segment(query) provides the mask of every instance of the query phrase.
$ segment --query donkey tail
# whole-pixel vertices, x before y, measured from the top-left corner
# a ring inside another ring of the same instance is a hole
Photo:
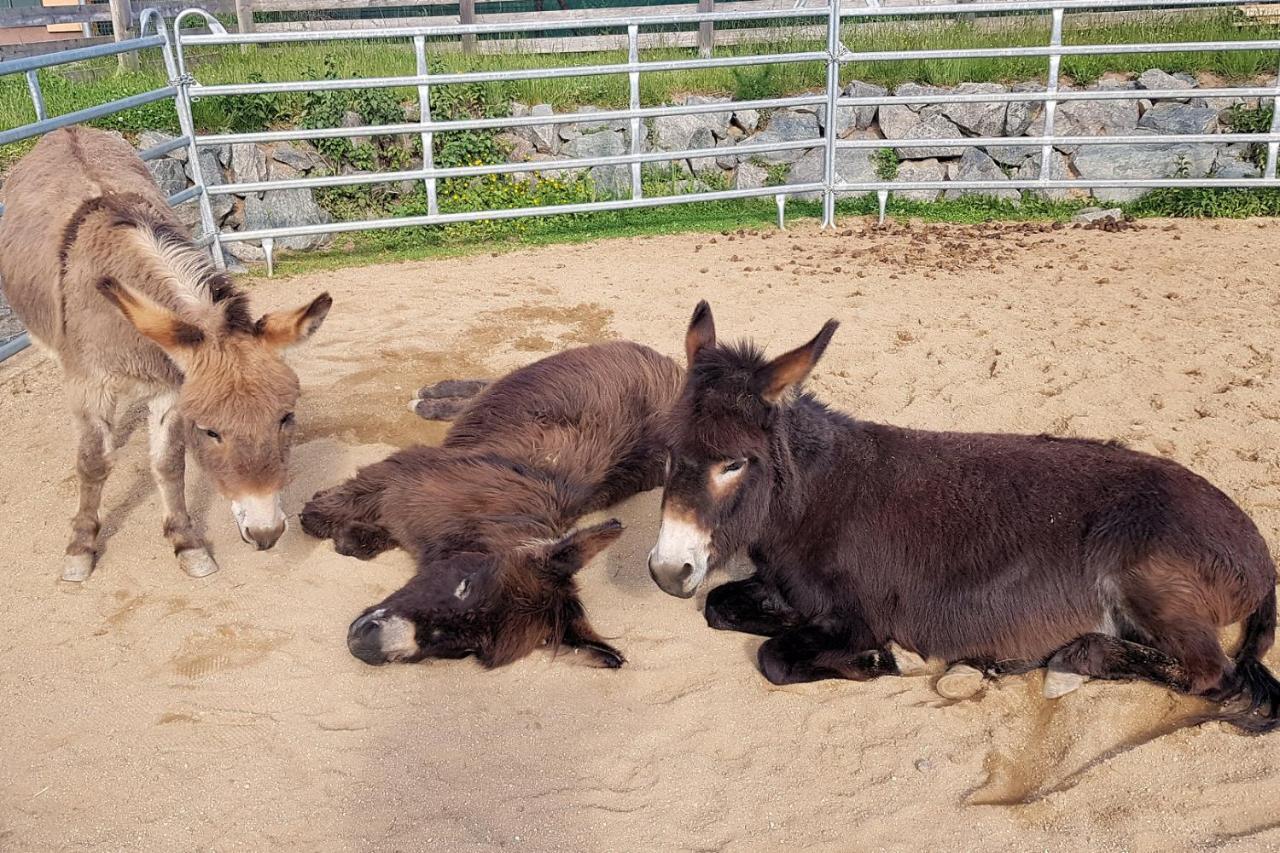
[[[1216,697],[1225,701],[1240,698],[1248,702],[1247,708],[1239,711],[1209,716],[1204,721],[1218,720],[1232,724],[1247,734],[1264,734],[1280,728],[1280,682],[1260,660],[1273,643],[1277,621],[1277,594],[1274,586],[1255,611],[1246,618],[1242,643],[1234,659],[1235,670],[1230,686]]]
[[[472,398],[479,394],[489,383],[485,380],[463,380],[449,379],[421,388],[409,404],[410,411],[427,420],[451,420],[467,406]]]

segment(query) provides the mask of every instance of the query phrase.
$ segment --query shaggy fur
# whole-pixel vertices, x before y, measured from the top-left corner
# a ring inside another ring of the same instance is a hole
[[[98,511],[103,484],[109,472],[117,401],[142,396],[150,401],[153,472],[165,501],[164,531],[186,569],[196,575],[217,569],[188,515],[183,494],[185,450],[189,448],[223,494],[233,500],[277,495],[283,485],[299,381],[282,359],[280,350],[312,334],[332,304],[327,294],[296,310],[250,320],[246,298],[191,240],[135,151],[125,141],[104,132],[73,126],[47,134],[13,170],[4,188],[6,211],[0,222],[0,274],[8,300],[34,339],[61,364],[81,437],[77,463],[81,498],[63,577],[71,581],[87,578],[98,544]],[[240,529],[261,547],[270,547],[283,529],[283,515],[276,529]]]
[[[348,641],[353,654],[371,663],[476,655],[485,666],[500,666],[524,656],[543,642],[585,650],[604,666],[621,666],[623,657],[593,632],[578,598],[572,574],[622,532],[617,521],[571,533],[578,517],[661,484],[666,454],[656,426],[678,391],[682,371],[673,361],[637,344],[615,342],[566,351],[518,370],[482,390],[455,422],[440,447],[411,447],[363,470],[345,484],[317,494],[302,511],[302,525],[310,535],[333,539],[338,552],[366,559],[397,545],[415,555],[419,573],[406,586],[353,622]],[[430,390],[426,399],[439,399],[479,389],[479,384]]]
[[[833,411],[810,394],[787,391],[805,378],[836,328],[832,322],[811,342],[770,362],[754,346],[717,346],[705,302],[689,328],[690,371],[667,428],[674,464],[664,496],[664,513],[681,513],[711,532],[712,563],[745,548],[758,568],[753,578],[719,587],[707,597],[706,617],[713,626],[770,635],[759,651],[760,669],[775,684],[835,677],[862,679],[896,671],[886,645],[891,640],[925,657],[988,662],[998,670],[1029,663],[1100,678],[1149,678],[1183,691],[1224,699],[1244,694],[1261,714],[1234,715],[1229,719],[1252,731],[1276,728],[1280,686],[1259,661],[1274,638],[1276,570],[1265,542],[1248,516],[1211,483],[1173,462],[1102,442],[1042,436],[929,432],[866,422]],[[708,478],[731,460],[747,460],[731,495],[712,495]],[[1233,661],[1218,644],[1218,628],[1245,619],[1246,637]]]

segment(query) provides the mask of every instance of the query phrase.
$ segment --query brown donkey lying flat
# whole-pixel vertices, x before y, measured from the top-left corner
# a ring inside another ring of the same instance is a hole
[[[188,514],[184,492],[185,451],[188,447],[222,494],[229,498],[242,539],[260,549],[271,548],[286,528],[280,498],[293,431],[293,412],[299,391],[297,376],[282,360],[281,351],[315,333],[332,305],[327,293],[296,310],[250,319],[247,300],[193,243],[131,145],[103,131],[74,127],[48,133],[14,169],[5,187],[6,212],[0,220],[0,275],[6,296],[34,340],[61,364],[80,435],[76,466],[81,494],[62,578],[80,582],[89,576],[99,544],[99,504],[111,464],[117,402],[141,395],[149,401],[152,469],[164,502],[163,530],[184,569],[194,577],[218,569]]]
[[[698,305],[687,334],[688,376],[667,428],[672,457],[658,542],[650,557],[650,573],[663,590],[690,597],[714,565],[744,548],[757,568],[755,576],[711,590],[704,609],[710,626],[769,636],[757,654],[763,675],[778,684],[833,678],[866,679],[897,672],[889,641],[926,657],[984,662],[996,671],[1047,664],[1061,691],[1088,677],[1149,680],[1222,701],[1243,697],[1250,710],[1220,716],[1251,732],[1280,726],[1280,685],[1259,659],[1272,645],[1276,620],[1276,570],[1265,543],[1252,521],[1218,488],[1173,462],[1103,443],[1043,436],[925,432],[863,422],[831,410],[808,393],[792,393],[819,360],[837,325],[830,321],[810,343],[768,362],[751,345],[717,346],[710,308]],[[1218,628],[1244,620],[1244,638],[1233,660],[1219,646]]]
[[[301,514],[302,527],[313,536],[333,539],[337,552],[366,559],[398,545],[416,557],[417,574],[406,586],[366,611],[349,626],[348,645],[353,655],[368,663],[476,656],[485,666],[496,667],[523,657],[542,643],[581,649],[602,666],[621,667],[624,657],[594,633],[578,597],[573,574],[622,533],[618,521],[573,531],[577,518],[662,483],[666,454],[656,426],[678,391],[682,370],[671,360],[635,343],[615,342],[566,351],[515,371],[484,389],[462,412],[439,447],[410,447],[362,470],[345,484],[315,495]],[[419,413],[437,417],[453,413],[459,393],[428,393],[429,399],[455,403]]]

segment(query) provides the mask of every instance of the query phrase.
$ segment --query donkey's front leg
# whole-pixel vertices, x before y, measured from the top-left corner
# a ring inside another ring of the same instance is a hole
[[[62,577],[64,581],[83,582],[91,574],[98,549],[99,513],[103,488],[112,466],[113,440],[114,396],[105,388],[76,387],[72,390],[76,397],[74,409],[79,441],[75,468],[78,480],[79,494],[78,510],[72,521],[72,537],[66,549]]]
[[[707,596],[704,613],[708,625],[714,629],[735,631],[769,637],[773,637],[799,624],[800,616],[784,599],[777,587],[762,580],[757,575],[746,579],[727,583],[713,589]]]
[[[791,629],[765,642],[759,649],[758,660],[762,674],[772,683],[780,685],[838,678],[862,681],[885,675],[899,674],[893,654],[882,646],[877,645],[864,625],[835,627],[811,624]]]
[[[164,535],[173,546],[181,567],[190,577],[203,577],[218,570],[218,566],[209,553],[207,544],[201,535],[196,531],[188,512],[185,496],[185,424],[175,408],[176,394],[164,393],[149,401],[149,429],[151,465],[153,476],[161,493],[165,514],[163,524]]]

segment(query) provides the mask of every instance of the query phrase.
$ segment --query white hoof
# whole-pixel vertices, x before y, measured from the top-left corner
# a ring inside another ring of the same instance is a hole
[[[1059,698],[1074,691],[1090,679],[1089,677],[1075,673],[1061,671],[1049,668],[1046,672],[1043,688],[1044,698],[1051,699]]]
[[[219,567],[205,548],[194,548],[179,552],[178,559],[181,567],[185,573],[194,578],[204,577],[218,571]]]
[[[69,582],[82,582],[88,579],[92,572],[94,558],[92,554],[67,555],[62,571],[61,580]]]
[[[935,682],[935,689],[938,694],[946,699],[957,700],[970,698],[982,690],[984,676],[982,672],[975,668],[966,664],[957,664],[952,666]]]
[[[931,670],[930,662],[915,652],[906,649],[891,641],[885,645],[893,657],[900,675],[905,676],[914,676],[926,674]]]

